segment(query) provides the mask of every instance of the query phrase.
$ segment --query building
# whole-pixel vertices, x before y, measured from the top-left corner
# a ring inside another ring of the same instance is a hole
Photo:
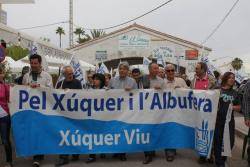
[[[199,60],[199,56],[204,55],[208,55],[211,51],[211,49],[189,41],[166,34],[141,25],[135,24],[126,27],[110,33],[99,38],[91,40],[82,44],[77,45],[68,49],[71,51],[81,60],[87,61],[92,64],[96,64],[102,62],[104,62],[108,68],[116,68],[120,61],[126,60],[131,64],[142,64],[143,58],[144,56],[152,59],[156,59],[161,56],[165,61],[175,64],[179,67],[181,67],[181,73],[187,72],[186,73],[191,76],[193,75],[195,63]]]

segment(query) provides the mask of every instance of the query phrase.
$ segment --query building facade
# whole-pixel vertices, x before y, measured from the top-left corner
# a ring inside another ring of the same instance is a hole
[[[146,57],[152,59],[162,58],[165,62],[173,63],[178,67],[182,67],[182,73],[186,72],[190,76],[193,74],[195,65],[199,59],[200,55],[207,55],[211,52],[211,48],[204,47],[189,41],[185,40],[160,32],[137,24],[134,24],[116,31],[110,33],[101,37],[75,46],[69,49],[73,53],[81,60],[83,60],[93,64],[104,62],[108,68],[116,68],[120,61],[125,60],[134,65],[143,63],[143,57]]]

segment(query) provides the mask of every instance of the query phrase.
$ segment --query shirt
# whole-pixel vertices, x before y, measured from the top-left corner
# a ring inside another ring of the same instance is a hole
[[[137,85],[136,81],[132,78],[127,76],[128,77],[122,78],[121,79],[118,75],[117,77],[112,78],[109,83],[108,88],[113,89],[123,89],[128,88],[137,89]]]
[[[24,85],[28,85],[32,83],[37,83],[41,85],[42,86],[48,87],[52,88],[53,87],[52,78],[50,74],[44,71],[43,71],[39,74],[38,75],[36,80],[33,80],[33,77],[31,73],[26,73],[23,78],[22,84]]]
[[[202,78],[196,77],[195,84],[194,83],[195,88],[194,86],[195,89],[207,90],[209,86],[209,80],[207,74],[206,76]]]
[[[157,76],[154,78],[149,78],[150,82],[150,88],[161,87],[159,88],[163,89],[165,88],[165,84],[163,79]]]
[[[59,89],[59,88],[64,89],[82,89],[82,86],[80,81],[76,79],[71,80],[73,81],[66,81],[64,80],[58,83],[56,88]]]
[[[217,119],[216,123],[218,124],[222,124],[224,125],[226,120],[227,112],[230,104],[236,105],[240,105],[240,101],[238,93],[233,89],[225,89],[221,88],[221,92],[220,94],[218,110],[217,115]],[[234,116],[232,111],[231,121],[234,120]]]
[[[250,81],[248,81],[245,86],[243,97],[242,104],[242,110],[244,114],[245,119],[250,119]]]
[[[0,105],[5,111],[6,112],[9,114],[9,109],[8,105],[10,92],[10,88],[9,85],[8,85],[4,83],[0,83]]]
[[[176,77],[175,77],[173,81],[171,81],[166,78],[165,81],[165,87],[171,89],[173,89],[177,87],[184,88],[188,88],[185,81],[184,80],[184,79]]]

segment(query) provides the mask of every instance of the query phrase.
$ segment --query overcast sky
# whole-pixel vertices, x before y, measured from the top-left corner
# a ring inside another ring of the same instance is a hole
[[[235,0],[175,0],[155,12],[136,21],[137,23],[153,29],[191,41],[197,43],[201,43],[215,27],[225,15],[232,6]],[[165,2],[167,0],[79,0],[74,0],[74,23],[85,28],[100,28],[112,26],[128,20],[144,13]],[[248,64],[247,69],[250,71],[250,13],[249,7],[250,5],[250,0],[241,0],[238,4],[224,24],[205,45],[213,49],[211,55],[211,59],[216,59],[227,56],[232,57],[239,57],[243,59],[245,64]],[[8,25],[14,28],[20,28],[53,23],[68,20],[69,10],[69,0],[35,0],[35,4],[15,5],[3,5],[3,9],[8,12]],[[59,45],[59,37],[55,33],[56,28],[60,26],[64,27],[66,34],[63,38],[63,47],[68,47],[68,24],[62,24],[53,26],[23,31],[28,34],[38,37],[46,37],[51,39],[51,43]],[[226,59],[220,59],[220,62],[228,62],[230,58]],[[109,32],[116,30],[118,28],[106,31]]]

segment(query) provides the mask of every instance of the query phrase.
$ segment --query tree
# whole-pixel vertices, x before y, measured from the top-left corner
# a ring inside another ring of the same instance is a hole
[[[105,31],[101,30],[93,29],[95,30],[91,30],[91,35],[92,39],[98,38],[106,34]]]
[[[61,39],[62,35],[65,35],[65,32],[63,28],[62,27],[58,27],[56,31],[56,34],[59,34],[60,46],[61,49],[61,44],[62,40]]]
[[[76,28],[74,32],[74,34],[78,35],[78,41],[76,42],[80,43],[81,39],[81,35],[85,35],[85,32],[83,28]]]
[[[16,61],[25,57],[29,54],[29,50],[27,49],[22,48],[21,46],[13,45],[9,47],[7,47],[7,55],[12,58],[12,59]]]
[[[238,71],[239,70],[240,70],[243,65],[243,61],[239,58],[235,58],[231,63],[232,66],[234,70]]]
[[[50,42],[50,39],[46,37],[40,37],[41,40],[45,42]]]

